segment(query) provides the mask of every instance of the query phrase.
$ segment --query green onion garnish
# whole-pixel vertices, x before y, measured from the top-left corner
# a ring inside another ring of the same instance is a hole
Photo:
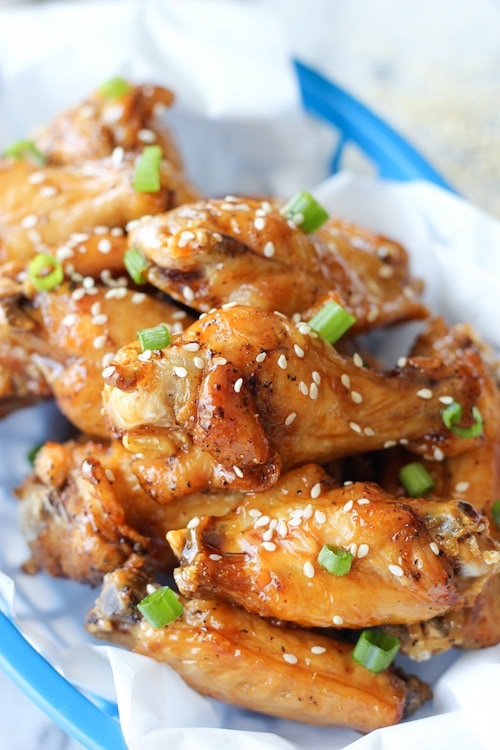
[[[298,193],[290,199],[286,205],[281,208],[280,213],[290,220],[303,231],[308,234],[315,232],[318,229],[328,220],[329,215],[325,209],[308,193],[303,191]]]
[[[372,672],[377,673],[387,668],[393,661],[400,647],[400,641],[395,637],[382,631],[372,630],[364,630],[360,635],[353,652],[353,659],[360,664]]]
[[[141,154],[136,161],[133,178],[133,187],[136,192],[159,192],[161,185],[161,178],[160,169],[162,154],[162,150],[160,146],[156,145],[145,146]]]
[[[181,603],[173,591],[167,586],[163,586],[145,597],[137,606],[142,615],[156,628],[161,628],[178,618],[184,611]]]
[[[483,430],[483,422],[481,412],[474,406],[472,409],[472,415],[474,419],[474,423],[468,427],[462,427],[458,424],[462,417],[462,406],[456,402],[453,402],[442,411],[442,418],[445,425],[449,430],[460,437],[467,438],[474,438],[480,436]]]
[[[329,301],[322,309],[318,311],[308,323],[309,327],[332,344],[336,343],[351,326],[356,322],[356,318],[337,303],[333,301]]]
[[[29,452],[28,451],[27,458],[28,460],[32,467],[34,465],[36,457],[43,445],[43,443],[35,445]]]
[[[138,247],[131,247],[124,252],[124,264],[130,276],[136,285],[142,285],[146,283],[146,279],[143,272],[149,267],[146,259]]]
[[[117,76],[110,79],[102,84],[97,90],[97,92],[107,99],[117,99],[127,94],[132,90],[132,86],[127,81],[122,78]]]
[[[349,552],[331,545],[324,545],[320,551],[317,559],[318,563],[330,573],[337,576],[342,576],[348,573],[351,568],[353,555]]]
[[[500,500],[494,501],[491,507],[491,514],[494,522],[497,528],[500,529]]]
[[[64,271],[61,263],[58,258],[52,255],[44,253],[39,253],[32,259],[28,265],[28,275],[30,280],[37,291],[47,291],[52,289],[61,283],[64,277]]]
[[[418,462],[413,462],[402,467],[399,473],[399,478],[403,485],[406,491],[410,497],[421,497],[435,487],[435,482],[422,464]]]
[[[4,150],[4,155],[10,157],[16,160],[26,160],[30,161],[38,166],[44,166],[46,163],[46,158],[38,148],[33,141],[27,140],[21,140],[12,144]]]
[[[170,344],[171,341],[170,332],[166,324],[159,324],[157,326],[145,329],[138,330],[137,335],[143,352],[147,350],[157,350],[162,349]]]

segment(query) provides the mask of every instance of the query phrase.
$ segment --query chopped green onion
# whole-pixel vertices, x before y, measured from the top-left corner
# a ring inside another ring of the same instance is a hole
[[[39,253],[32,259],[28,265],[28,275],[30,280],[37,291],[47,291],[53,289],[61,283],[64,277],[64,271],[61,263],[59,259],[52,255],[44,253]]]
[[[341,576],[347,574],[351,568],[353,555],[349,552],[331,545],[324,545],[320,551],[317,559],[318,563],[330,573],[337,576]]]
[[[157,326],[145,329],[138,330],[137,335],[143,352],[147,350],[157,350],[162,349],[170,344],[171,340],[169,329],[166,324],[159,324]]]
[[[353,659],[360,664],[371,671],[377,673],[387,668],[393,661],[400,647],[400,641],[395,637],[382,631],[372,630],[364,630],[360,635],[353,652]]]
[[[173,591],[167,586],[163,586],[145,597],[137,606],[142,615],[156,628],[161,628],[178,618],[184,611],[181,603]]]
[[[38,166],[44,166],[46,163],[46,158],[38,148],[33,141],[27,140],[21,140],[12,144],[4,150],[4,155],[12,158],[16,160],[23,160],[25,159],[32,162]]]
[[[422,464],[418,462],[413,462],[402,467],[399,473],[399,478],[410,497],[421,497],[435,487],[435,482]]]
[[[157,145],[145,146],[141,154],[136,161],[133,178],[133,187],[136,192],[159,192],[161,185],[161,180],[160,167],[162,155],[161,147]]]
[[[329,215],[325,209],[315,200],[313,196],[306,192],[299,192],[289,200],[287,204],[279,212],[290,220],[303,231],[308,234],[315,232],[318,229],[328,220]]]
[[[35,445],[29,452],[28,451],[27,458],[28,460],[32,467],[33,465],[34,467],[35,460],[38,453],[42,447],[43,443]]]
[[[110,79],[102,84],[97,90],[105,99],[117,99],[127,94],[132,90],[132,86],[124,79],[118,76]]]
[[[124,264],[132,280],[138,285],[142,285],[146,283],[146,279],[143,272],[149,267],[146,259],[138,247],[131,247],[124,252]]]
[[[458,424],[462,417],[462,406],[456,402],[453,402],[442,411],[442,418],[445,425],[449,430],[460,437],[467,438],[474,438],[480,436],[483,431],[483,422],[481,412],[474,406],[472,409],[472,415],[474,419],[474,423],[468,427],[462,427]]]
[[[497,500],[492,504],[491,509],[491,514],[494,522],[497,528],[500,529],[500,500]]]
[[[322,309],[318,311],[308,323],[309,327],[332,344],[336,343],[352,325],[356,322],[356,318],[335,301],[329,301]]]

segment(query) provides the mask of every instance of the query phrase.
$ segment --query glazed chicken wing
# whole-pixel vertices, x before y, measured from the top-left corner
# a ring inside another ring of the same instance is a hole
[[[138,475],[146,479],[150,457],[153,476],[147,476],[149,486],[161,475],[157,496],[167,502],[171,490],[177,493],[227,487],[244,490],[263,489],[275,483],[281,471],[310,461],[323,463],[339,457],[376,449],[399,441],[410,442],[412,450],[432,456],[437,449],[443,454],[454,454],[476,444],[481,438],[459,439],[443,426],[441,399],[451,397],[462,404],[465,415],[469,415],[481,388],[466,354],[460,363],[448,366],[436,357],[410,359],[403,367],[384,373],[365,368],[358,358],[344,357],[302,323],[294,324],[281,315],[243,306],[232,306],[212,312],[190,326],[172,345],[144,360],[136,343],[122,349],[113,360],[103,393],[105,418],[114,435],[121,436],[131,449],[143,453],[152,437],[163,441],[162,450],[141,457]]]
[[[118,643],[173,667],[189,685],[204,695],[274,716],[317,725],[353,727],[363,732],[396,723],[431,697],[429,688],[416,678],[407,676],[391,668],[375,675],[352,660],[353,645],[301,629],[278,627],[233,605],[208,599],[181,600],[185,611],[179,618],[164,628],[154,628],[138,613],[137,604],[150,590],[148,576],[130,562],[127,566],[106,576],[101,594],[87,618],[87,627],[90,633],[100,638]]]
[[[407,254],[399,245],[348,224],[332,220],[315,236],[309,236],[289,222],[270,201],[229,197],[223,200],[207,200],[144,219],[131,232],[130,243],[140,248],[151,264],[148,273],[149,281],[178,300],[200,311],[206,311],[229,302],[236,302],[286,314],[302,313],[315,306],[321,307],[330,296],[337,300],[358,319],[352,331],[363,331],[379,325],[425,317],[428,311],[418,299],[419,284],[410,279]]]
[[[470,505],[453,501],[438,503],[424,500],[392,498],[375,484],[355,483],[335,489],[322,469],[311,464],[286,474],[272,490],[248,495],[244,501],[222,518],[202,517],[185,529],[168,533],[167,537],[180,562],[174,578],[180,590],[186,596],[215,596],[238,604],[262,616],[292,621],[306,627],[343,627],[355,629],[385,624],[419,622],[475,598],[489,577],[500,570],[500,546],[488,537],[486,521]],[[352,567],[346,575],[334,575],[318,562],[318,555],[324,545],[352,553]]]
[[[165,572],[172,568],[175,559],[166,540],[166,531],[189,523],[192,518],[209,509],[211,514],[224,515],[240,497],[226,493],[215,495],[196,494],[168,505],[159,505],[141,488],[129,465],[129,452],[116,441],[109,444],[88,440],[81,442],[70,441],[64,444],[46,443],[37,453],[33,474],[27,477],[17,491],[21,504],[21,526],[32,556],[24,568],[32,572],[41,569],[53,576],[66,577],[93,585],[100,582],[104,574],[122,566],[133,552],[147,558],[149,564]]]
[[[107,360],[123,345],[135,339],[137,330],[165,323],[175,330],[182,326],[185,313],[170,303],[125,286],[107,286],[96,284],[89,276],[77,285],[66,283],[51,291],[37,293],[26,283],[4,276],[0,281],[0,414],[5,414],[13,409],[53,395],[62,411],[72,423],[86,433],[107,437],[107,431],[101,413],[102,372]]]

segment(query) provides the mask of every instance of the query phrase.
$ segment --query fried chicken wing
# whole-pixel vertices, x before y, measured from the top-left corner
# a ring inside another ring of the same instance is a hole
[[[274,716],[317,725],[353,727],[363,732],[395,723],[431,697],[429,688],[416,678],[407,676],[391,668],[377,674],[372,673],[352,660],[352,644],[300,629],[279,627],[229,604],[208,599],[181,600],[184,607],[181,617],[163,628],[155,629],[138,613],[137,604],[148,592],[148,578],[140,569],[134,568],[131,560],[129,565],[106,576],[101,594],[87,618],[87,628],[94,636],[118,643],[173,667],[189,685],[204,695]]]
[[[364,368],[357,358],[344,357],[302,323],[294,324],[281,315],[243,306],[232,306],[217,310],[194,323],[168,347],[143,362],[137,344],[124,347],[112,362],[113,372],[106,378],[103,393],[105,418],[112,432],[133,446],[142,436],[149,440],[152,434],[163,439],[163,473],[157,497],[167,499],[171,487],[179,494],[189,477],[190,491],[231,486],[243,490],[263,489],[275,483],[281,471],[310,461],[323,463],[338,457],[377,449],[402,439],[418,452],[431,455],[436,446],[445,454],[454,454],[480,442],[480,438],[460,440],[443,425],[441,398],[451,396],[463,405],[465,414],[469,414],[479,391],[474,370],[467,357],[450,367],[436,357],[410,359],[403,367],[384,373]],[[139,472],[147,471],[147,456],[141,458]],[[195,475],[188,473],[197,464]],[[159,465],[153,452],[149,456]]]
[[[25,568],[31,572],[41,569],[53,576],[69,578],[96,586],[101,581],[104,574],[122,566],[133,552],[147,558],[149,564],[165,572],[173,568],[175,559],[166,540],[166,531],[185,524],[209,507],[211,514],[223,515],[236,503],[240,496],[226,493],[215,495],[197,494],[168,505],[158,505],[140,486],[129,465],[129,452],[118,442],[106,443],[86,440],[82,442],[69,441],[64,444],[46,443],[37,454],[33,474],[27,477],[17,491],[21,504],[21,527],[30,548],[31,557]]]
[[[289,472],[270,490],[248,495],[244,501],[222,518],[202,517],[186,529],[169,532],[167,537],[181,564],[174,574],[179,589],[186,596],[213,596],[230,601],[262,616],[292,621],[306,627],[342,627],[354,629],[391,623],[413,623],[445,612],[460,603],[475,598],[488,578],[500,569],[500,546],[488,537],[486,521],[469,504],[454,502],[433,503],[423,500],[393,498],[376,485],[358,482],[342,487],[333,487],[324,471],[313,464]],[[333,575],[317,561],[323,545],[351,552],[353,565],[347,575]]]
[[[428,311],[418,299],[419,283],[410,280],[407,255],[401,246],[353,226],[332,220],[315,236],[309,236],[290,222],[267,200],[228,197],[223,200],[207,200],[144,219],[131,232],[130,243],[140,248],[151,264],[147,275],[151,283],[181,301],[200,311],[206,311],[230,302],[255,306],[270,311],[277,310],[290,316],[324,304],[332,296],[357,317],[353,331],[364,331],[378,325],[425,317]]]
[[[72,423],[84,432],[107,437],[107,431],[101,413],[102,372],[107,360],[123,345],[135,339],[137,330],[165,323],[175,329],[182,327],[183,315],[188,323],[190,317],[169,302],[123,286],[106,286],[96,283],[89,277],[77,285],[66,283],[51,291],[37,293],[26,283],[4,277],[0,282],[0,412],[4,414],[15,408],[53,395],[62,411]]]

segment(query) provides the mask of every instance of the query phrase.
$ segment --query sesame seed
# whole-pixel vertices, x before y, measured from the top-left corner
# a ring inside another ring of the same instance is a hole
[[[182,293],[185,299],[189,301],[193,301],[195,297],[194,291],[188,286],[184,286],[182,290]]]
[[[62,324],[67,326],[71,326],[75,324],[77,322],[78,318],[76,314],[72,313],[71,313],[67,315],[62,319]]]
[[[366,557],[369,551],[369,545],[363,543],[359,545],[357,552],[357,557],[360,558]]]
[[[312,374],[312,379],[315,384],[319,386],[321,383],[321,376],[319,372],[315,371],[313,371]]]
[[[213,365],[217,367],[220,366],[227,364],[227,360],[223,357],[213,357],[211,361]]]
[[[288,528],[286,522],[282,519],[280,519],[277,523],[276,529],[276,533],[281,537],[285,537],[288,532]]]
[[[338,615],[335,615],[332,619],[333,624],[338,626],[342,625],[344,621],[342,616]]]
[[[114,287],[106,291],[105,295],[105,299],[123,299],[127,295],[128,291],[125,287],[119,286],[121,287]]]
[[[318,385],[314,382],[310,384],[309,395],[312,400],[316,400],[318,396]]]
[[[242,379],[241,377],[237,379],[234,384],[234,391],[238,394],[241,390],[243,383],[243,377]]]
[[[243,478],[244,475],[243,472],[240,467],[239,467],[235,465],[233,466],[233,470],[236,476],[240,478]]]
[[[297,413],[295,412],[291,412],[286,418],[284,422],[285,426],[290,426],[295,420],[297,416]]]
[[[354,542],[349,545],[348,550],[353,557],[356,557],[357,553],[358,547],[357,543]]]
[[[302,381],[299,384],[299,390],[302,394],[307,396],[309,393],[309,389],[307,385]]]
[[[137,355],[137,359],[143,362],[149,361],[151,359],[152,355],[152,351],[151,349],[147,349]]]
[[[275,248],[274,244],[270,241],[268,241],[264,247],[263,249],[263,253],[265,257],[270,258],[274,256],[275,252]]]
[[[254,528],[259,528],[268,525],[271,519],[268,515],[260,515],[257,519],[254,524]]]
[[[355,366],[360,368],[363,367],[363,360],[359,353],[354,353],[352,358]]]
[[[308,578],[313,578],[315,574],[315,570],[313,565],[310,561],[306,561],[303,566],[303,571],[304,575]]]
[[[370,504],[370,500],[368,498],[364,497],[357,499],[357,503],[360,505],[366,505]]]
[[[311,499],[315,499],[319,497],[321,493],[321,482],[316,482],[311,489],[310,494]]]
[[[354,422],[350,422],[349,425],[350,429],[357,433],[361,433],[362,431],[362,429],[359,424],[358,424]]]
[[[155,142],[157,139],[156,133],[150,129],[144,128],[139,130],[137,134],[138,140],[142,141],[141,142],[150,144]]]
[[[93,341],[93,347],[97,349],[100,349],[104,347],[107,341],[107,336],[105,335],[102,335],[95,337]]]
[[[454,400],[453,397],[449,396],[442,396],[438,398],[440,402],[446,405],[452,404]]]
[[[187,230],[181,232],[178,242],[178,247],[181,248],[185,247],[193,240],[197,238],[194,232]]]
[[[195,516],[187,523],[187,527],[188,529],[192,529],[196,528],[199,524],[200,522],[200,518],[196,516]]]
[[[111,161],[115,166],[120,164],[123,160],[124,155],[124,151],[123,147],[119,146],[118,146],[113,149],[111,156]]]
[[[378,275],[381,278],[385,279],[389,278],[393,276],[393,268],[389,265],[384,265],[379,268]]]
[[[115,476],[112,470],[108,468],[109,469],[105,469],[105,473],[104,471],[106,477],[110,482],[114,482],[115,480]]]
[[[265,541],[270,541],[272,538],[274,533],[274,529],[272,528],[268,528],[263,532],[262,536],[262,540]]]
[[[370,309],[369,309],[366,315],[366,318],[368,322],[374,322],[379,316],[379,310],[376,308],[372,308]]]
[[[397,361],[397,366],[401,368],[405,367],[407,363],[407,358],[403,356],[404,357],[400,357]]]
[[[303,517],[304,519],[308,519],[312,517],[313,513],[313,508],[311,504],[309,504],[304,508],[303,513]]]
[[[28,183],[35,185],[40,184],[45,180],[45,175],[43,172],[39,171],[31,174],[28,178]]]
[[[303,322],[299,321],[297,324],[297,328],[299,332],[305,335],[309,334],[311,331],[311,329],[309,325]]]
[[[187,317],[187,312],[184,310],[177,310],[172,314],[172,318],[176,320],[181,320]]]
[[[288,522],[288,526],[295,527],[297,527],[301,525],[302,523],[302,517],[294,517]]]
[[[387,440],[384,444],[384,446],[383,447],[387,449],[393,447],[397,444],[395,440]]]
[[[276,549],[276,544],[271,541],[262,541],[261,546],[267,551],[275,551]]]
[[[423,389],[418,390],[416,395],[420,398],[425,399],[423,400],[428,400],[432,398],[433,394],[432,390],[428,388],[423,388]]]
[[[290,664],[297,664],[298,660],[298,659],[294,654],[288,653],[283,653],[283,660]]]
[[[303,358],[305,353],[303,348],[298,345],[299,344],[294,344],[294,349],[295,353],[299,358]]]
[[[342,374],[341,379],[340,379],[343,386],[348,389],[350,388],[350,379],[349,375],[345,374]]]
[[[388,567],[389,571],[396,577],[400,577],[404,575],[404,572],[400,565],[390,564]]]
[[[459,493],[466,493],[470,486],[470,482],[467,481],[463,481],[458,483],[455,485],[455,491]]]
[[[312,646],[310,650],[311,652],[312,653],[316,655],[320,655],[326,652],[326,648],[322,646]]]
[[[40,195],[45,198],[49,198],[55,196],[58,192],[56,186],[46,185],[40,189]]]
[[[85,242],[89,239],[89,235],[86,233],[71,233],[70,238],[71,242],[77,244]]]
[[[100,239],[97,245],[97,250],[102,254],[107,254],[111,251],[112,245],[111,241],[107,238]]]
[[[442,449],[438,447],[435,447],[433,451],[433,457],[435,461],[443,461],[445,457],[445,455]]]
[[[278,366],[282,369],[285,370],[287,367],[287,360],[284,354],[281,354],[277,361]]]
[[[213,553],[209,555],[209,559],[210,559],[214,561],[220,561],[222,558],[221,554]]]
[[[352,509],[354,504],[352,499],[350,499],[343,505],[342,510],[345,512],[350,512]]]
[[[375,431],[373,428],[369,427],[365,427],[364,429],[363,427],[363,432],[365,435],[370,437],[375,435]]]
[[[265,219],[259,216],[257,217],[256,217],[253,223],[255,229],[259,231],[264,229],[266,224]]]
[[[33,228],[38,222],[38,217],[34,214],[29,214],[23,218],[21,222],[21,226],[26,229]]]
[[[139,304],[143,302],[146,298],[146,294],[141,292],[136,292],[132,294],[131,300],[133,304]]]
[[[176,376],[180,378],[182,378],[186,377],[188,373],[186,368],[181,366],[173,366],[173,371]]]
[[[110,352],[106,352],[103,356],[101,362],[101,366],[104,368],[108,366],[114,358],[114,353]]]
[[[57,249],[55,253],[56,257],[63,261],[68,259],[74,257],[74,251],[70,248],[66,246],[62,246],[58,248]]]
[[[315,510],[314,514],[314,518],[315,522],[319,525],[321,525],[325,523],[327,519],[326,515],[323,511],[319,510]]]
[[[116,370],[116,366],[112,365],[109,365],[103,369],[102,373],[101,373],[103,378],[107,378],[112,376]]]
[[[432,541],[433,542],[430,542],[429,546],[431,550],[435,555],[439,555],[440,550],[436,542]]]
[[[257,363],[262,363],[266,358],[267,354],[266,352],[262,352],[258,354],[255,359]]]
[[[201,357],[197,356],[196,355],[193,359],[193,363],[196,368],[200,370],[204,369],[204,361]]]
[[[343,484],[345,487],[353,485],[353,481],[351,480],[346,480]]]
[[[351,391],[350,394],[351,399],[354,403],[358,404],[362,402],[362,397],[360,393],[356,391]]]
[[[92,323],[96,325],[105,325],[108,320],[108,316],[104,313],[100,313],[92,318]]]

